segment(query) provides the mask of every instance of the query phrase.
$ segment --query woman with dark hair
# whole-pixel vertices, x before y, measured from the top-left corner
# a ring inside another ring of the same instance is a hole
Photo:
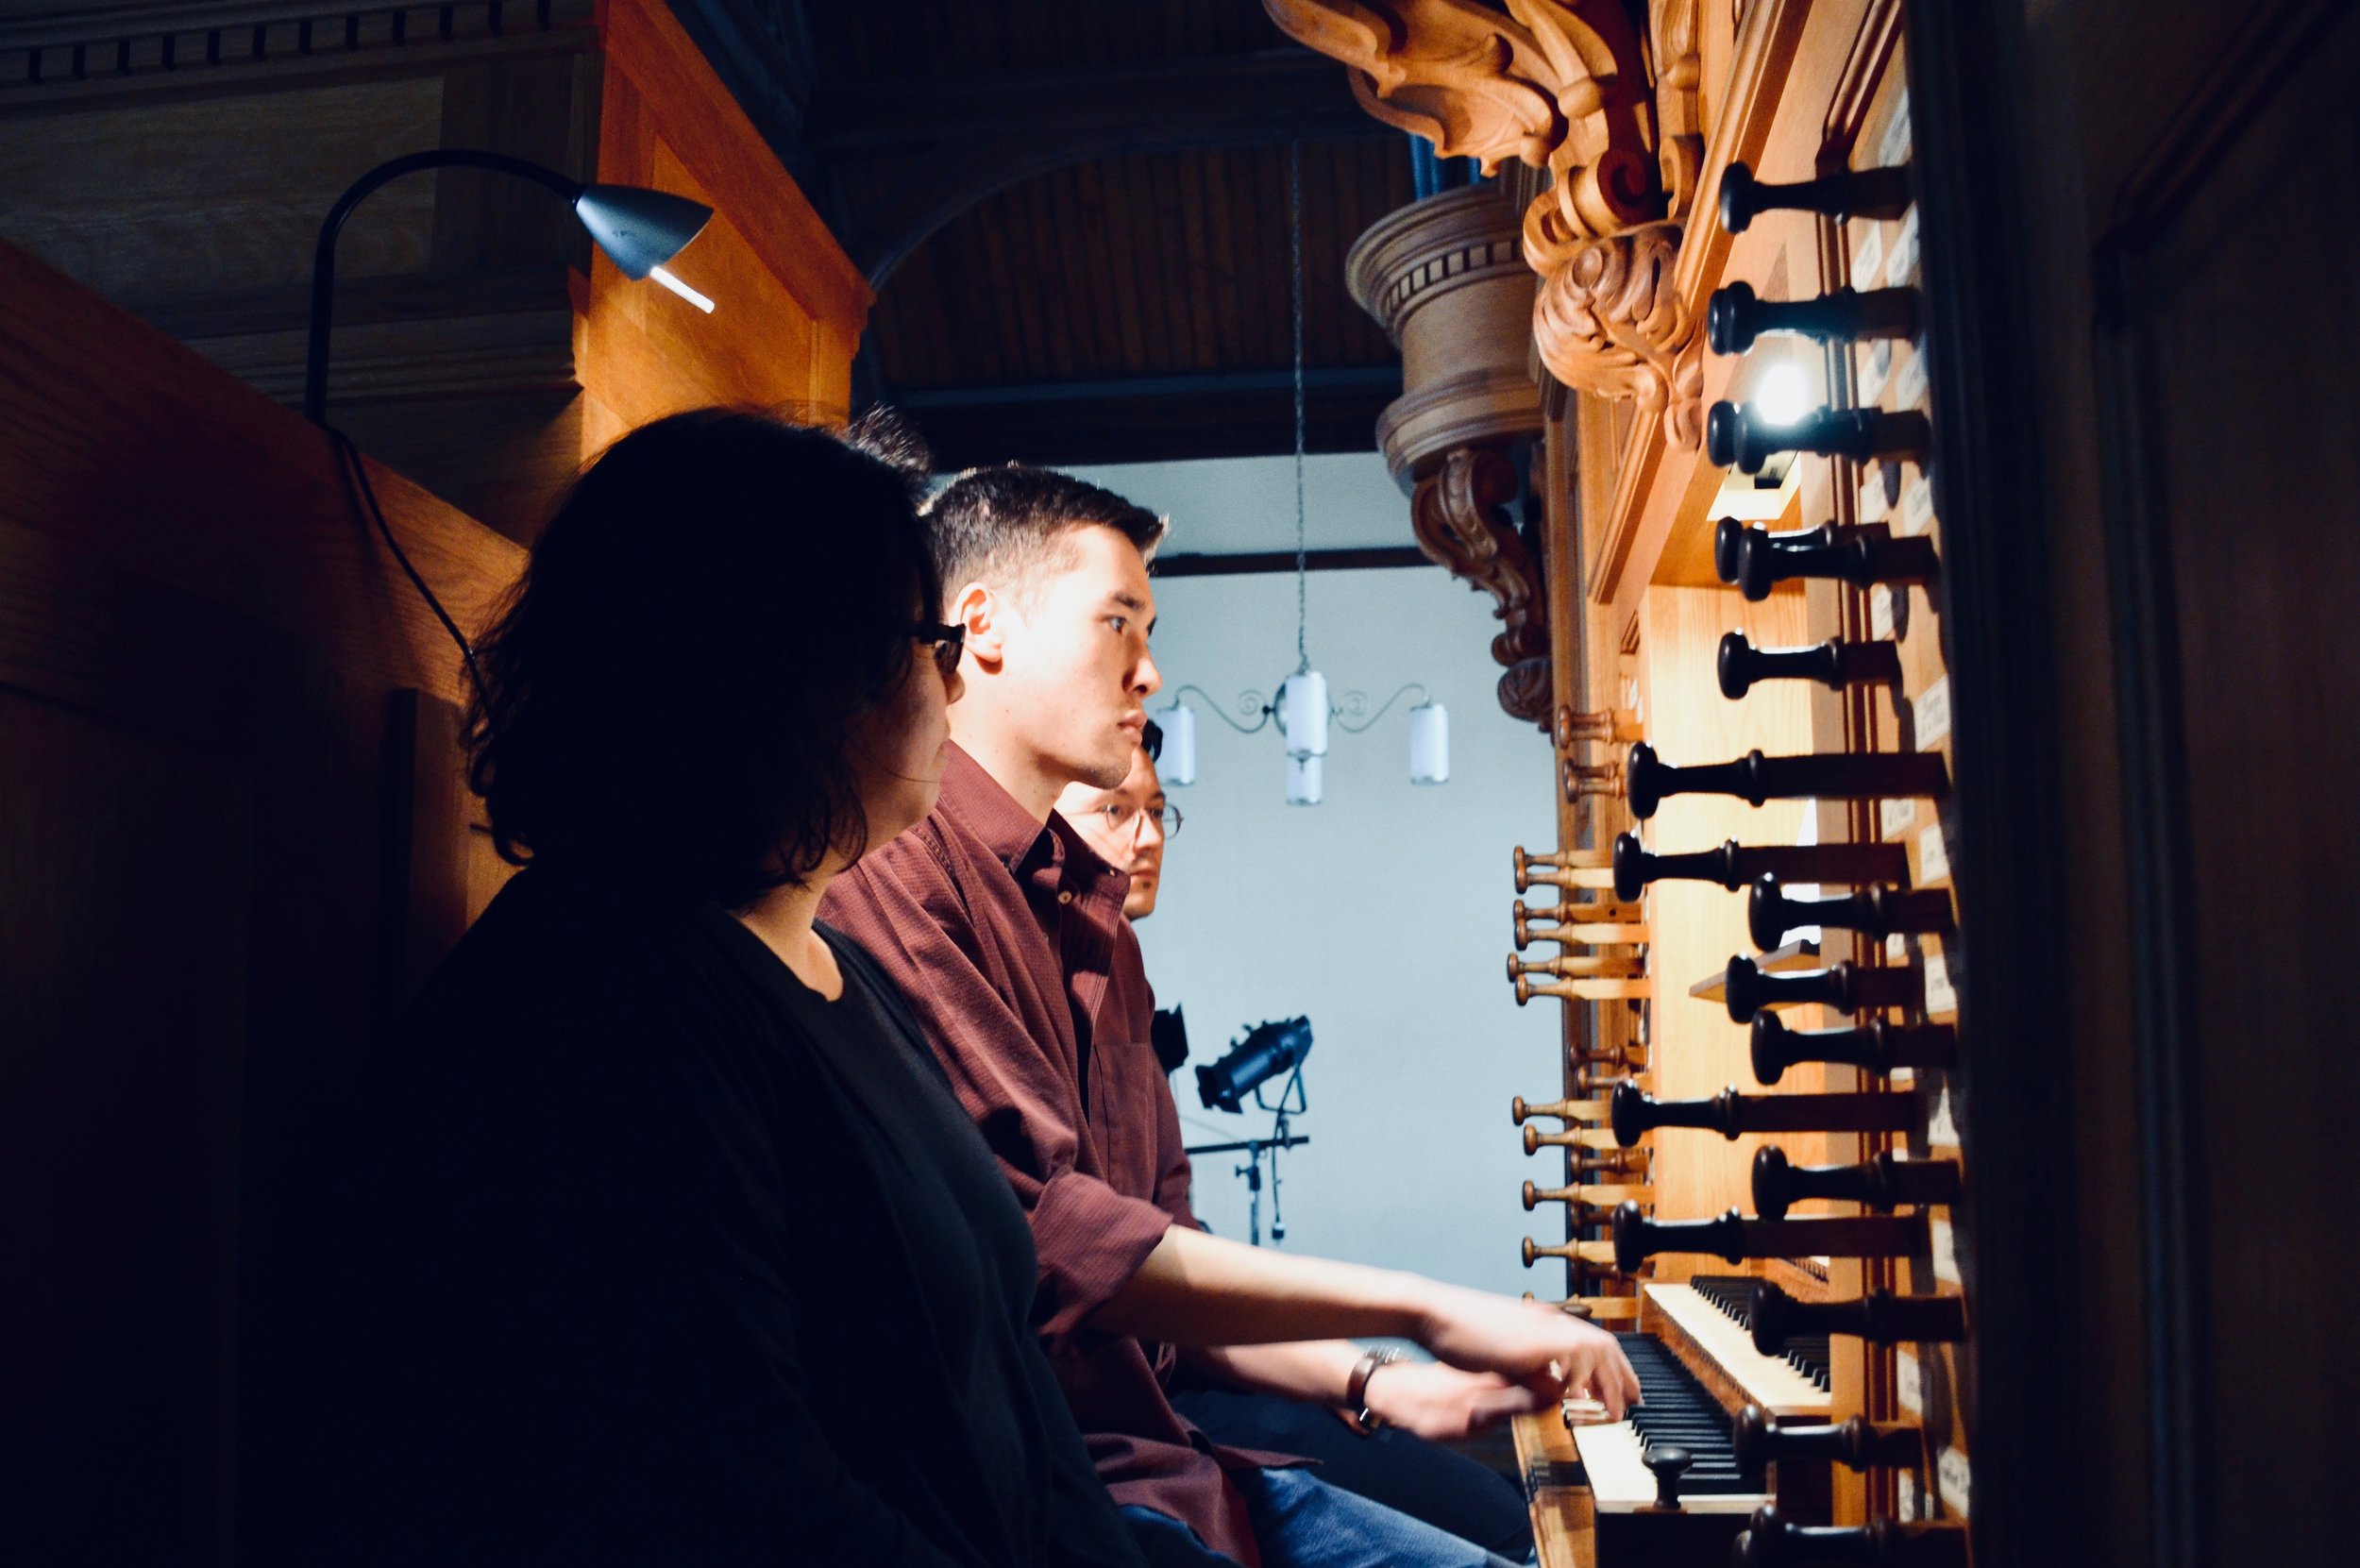
[[[957,630],[932,623],[938,596],[903,474],[836,437],[752,413],[711,410],[670,417],[620,440],[582,477],[539,539],[524,580],[481,649],[469,770],[503,854],[525,865],[438,971],[371,1069],[341,1143],[318,1382],[314,1561],[1074,1565],[1137,1561],[1028,1324],[1037,1266],[1025,1221],[890,983],[813,917],[829,880],[933,807],[959,683]]]

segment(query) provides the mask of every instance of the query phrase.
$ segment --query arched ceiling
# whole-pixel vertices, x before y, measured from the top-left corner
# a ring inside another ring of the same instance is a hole
[[[951,465],[1014,456],[1064,464],[1282,453],[1292,444],[1288,219],[1288,146],[1299,142],[1303,159],[1307,414],[1312,450],[1369,450],[1376,413],[1400,392],[1398,354],[1343,290],[1343,254],[1363,228],[1413,197],[1410,143],[1360,111],[1338,65],[1286,40],[1254,0],[805,0],[798,16],[761,7],[765,24],[798,60],[741,97],[771,93],[773,138],[879,292],[860,365],[856,397],[903,407]],[[715,26],[755,0],[678,0]]]

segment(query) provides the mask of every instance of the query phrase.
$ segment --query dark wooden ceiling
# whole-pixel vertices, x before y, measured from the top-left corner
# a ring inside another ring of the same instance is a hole
[[[1358,110],[1340,67],[1286,40],[1254,0],[810,0],[802,13],[810,77],[789,159],[880,292],[859,367],[856,401],[886,400],[910,413],[949,466],[1012,457],[1071,464],[1276,453],[1292,449],[1288,174],[1290,143],[1302,157],[1307,425],[1312,450],[1371,449],[1377,413],[1400,392],[1398,353],[1344,292],[1343,257],[1356,236],[1413,196],[1410,143]]]

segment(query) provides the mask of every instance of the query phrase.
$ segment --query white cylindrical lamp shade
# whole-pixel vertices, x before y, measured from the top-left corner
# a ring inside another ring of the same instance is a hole
[[[1427,701],[1410,710],[1410,778],[1413,784],[1440,784],[1447,782],[1449,774],[1449,747],[1447,711],[1440,702]]]
[[[1155,717],[1164,734],[1161,754],[1157,764],[1158,781],[1168,785],[1191,785],[1196,780],[1196,714],[1184,703],[1177,703]]]
[[[1322,801],[1323,759],[1317,755],[1296,755],[1290,752],[1285,757],[1286,776],[1286,801],[1291,805],[1318,805]]]
[[[1277,701],[1278,719],[1285,737],[1286,749],[1290,757],[1323,757],[1327,750],[1329,709],[1327,683],[1323,675],[1313,669],[1291,674],[1279,687]]]

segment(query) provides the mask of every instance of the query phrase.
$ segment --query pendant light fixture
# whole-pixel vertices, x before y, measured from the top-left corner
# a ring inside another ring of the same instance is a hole
[[[1239,695],[1236,708],[1251,724],[1231,717],[1200,688],[1186,684],[1175,690],[1173,703],[1156,716],[1165,735],[1161,780],[1168,785],[1192,784],[1196,779],[1195,713],[1183,700],[1188,691],[1205,698],[1214,715],[1243,734],[1274,723],[1285,743],[1285,799],[1290,805],[1316,805],[1322,801],[1330,721],[1349,734],[1370,730],[1401,697],[1415,691],[1421,700],[1411,710],[1410,774],[1413,784],[1439,784],[1448,781],[1448,715],[1419,682],[1406,684],[1370,714],[1364,693],[1348,692],[1340,705],[1331,705],[1327,679],[1311,666],[1307,650],[1306,408],[1305,364],[1305,311],[1300,143],[1290,143],[1290,206],[1298,663],[1269,700],[1254,690]]]

